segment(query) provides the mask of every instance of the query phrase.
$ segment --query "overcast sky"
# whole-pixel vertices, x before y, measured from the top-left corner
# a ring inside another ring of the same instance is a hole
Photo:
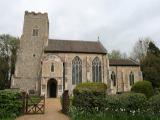
[[[9,34],[20,37],[22,32],[24,13],[25,10],[39,12],[48,12],[50,25],[50,38],[67,39],[92,40],[96,41],[99,35],[100,37],[100,41],[103,43],[107,50],[117,49],[123,52],[127,52],[129,54],[133,47],[135,42],[140,38],[145,37],[151,37],[160,48],[160,0],[0,0],[0,34]]]

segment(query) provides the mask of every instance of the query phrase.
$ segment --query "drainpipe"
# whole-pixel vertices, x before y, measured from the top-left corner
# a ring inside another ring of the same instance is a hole
[[[118,80],[117,77],[118,78],[117,74],[118,76],[117,71],[117,65],[116,67],[116,79],[117,89],[117,94],[118,92]]]
[[[63,93],[65,89],[65,63],[63,61]]]
[[[124,92],[124,80],[125,78],[123,76],[123,71],[122,74],[122,92]]]
[[[103,62],[103,79],[102,83],[105,83],[104,76],[105,72],[104,63],[104,55],[102,56]],[[102,69],[102,68],[101,67],[101,69]],[[102,74],[102,73],[101,72],[101,74]]]

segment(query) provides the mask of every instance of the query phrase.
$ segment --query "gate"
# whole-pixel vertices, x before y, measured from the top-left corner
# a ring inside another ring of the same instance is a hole
[[[23,94],[23,110],[24,114],[44,114],[45,112],[45,95],[41,96],[35,96],[24,93]]]

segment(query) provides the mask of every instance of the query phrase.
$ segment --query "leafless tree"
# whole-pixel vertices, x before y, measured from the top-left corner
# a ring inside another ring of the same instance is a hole
[[[125,53],[121,53],[121,51],[117,50],[113,50],[108,54],[110,55],[108,55],[110,59],[126,59],[127,58],[127,54]]]
[[[135,44],[131,53],[130,56],[132,59],[137,61],[140,62],[140,60],[141,60],[145,57],[147,53],[147,49],[150,41],[153,41],[149,38],[140,38]]]

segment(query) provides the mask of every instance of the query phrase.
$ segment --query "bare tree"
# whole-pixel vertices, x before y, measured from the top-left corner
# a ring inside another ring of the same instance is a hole
[[[140,38],[135,44],[131,53],[130,56],[133,60],[135,60],[139,62],[141,60],[145,57],[147,53],[147,49],[150,41],[153,41],[149,38]]]
[[[108,54],[109,58],[112,59],[126,59],[127,58],[127,54],[126,53],[122,53],[118,50],[112,50],[111,53]]]

